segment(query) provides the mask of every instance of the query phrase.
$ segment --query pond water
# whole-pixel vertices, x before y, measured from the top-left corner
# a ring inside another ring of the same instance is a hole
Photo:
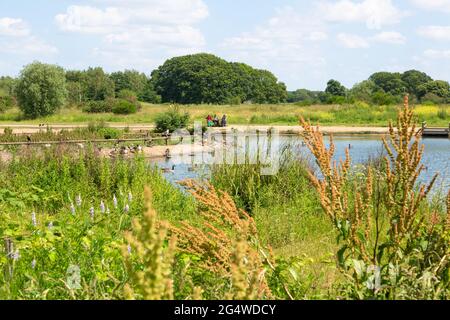
[[[163,168],[171,168],[175,166],[173,171],[164,174],[168,180],[174,183],[180,180],[189,178],[208,177],[208,166],[213,163],[240,163],[261,161],[266,164],[275,163],[283,152],[288,147],[297,154],[314,162],[308,149],[304,145],[300,136],[296,135],[283,135],[272,137],[265,135],[256,135],[238,134],[232,137],[223,138],[219,133],[210,138],[209,143],[215,147],[213,153],[209,152],[180,155],[175,155],[170,159],[151,160]],[[435,173],[439,173],[439,177],[434,189],[446,192],[450,187],[450,139],[423,138],[421,142],[425,147],[422,163],[425,165],[425,169],[419,179],[423,182],[429,182]],[[337,160],[345,158],[345,149],[349,147],[350,155],[352,159],[352,166],[364,163],[371,159],[376,159],[385,154],[380,135],[340,135],[333,138],[336,149],[334,158]],[[329,140],[325,138],[328,144]]]

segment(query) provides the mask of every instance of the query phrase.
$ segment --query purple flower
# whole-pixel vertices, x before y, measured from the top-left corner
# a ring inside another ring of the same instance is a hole
[[[31,216],[33,226],[35,227],[37,226],[36,213],[34,212],[32,212],[32,218]]]
[[[126,204],[124,208],[124,212],[127,213],[129,212],[130,208],[128,204]]]
[[[128,254],[131,254],[132,249],[130,244],[128,244],[127,247]]]
[[[115,208],[117,209],[118,205],[118,201],[116,196],[114,193],[113,199],[113,203]]]
[[[53,222],[51,222],[48,224],[48,228],[51,229],[53,228]]]
[[[82,203],[82,199],[80,193],[76,198],[76,202],[77,206],[79,206],[80,207]]]
[[[20,254],[18,249],[12,254],[12,258],[14,261],[18,261],[20,257]]]
[[[93,207],[91,207],[90,210],[90,215],[92,220],[94,220],[95,211]]]
[[[36,261],[34,258],[33,261],[32,260],[31,265],[32,269],[35,269],[36,265]]]
[[[133,199],[133,196],[131,192],[129,192],[128,195],[128,201],[131,203]]]
[[[75,207],[73,203],[71,203],[70,208],[72,215],[75,215],[76,212]]]
[[[106,210],[105,205],[103,201],[101,201],[100,206],[100,211],[101,213],[105,213]]]

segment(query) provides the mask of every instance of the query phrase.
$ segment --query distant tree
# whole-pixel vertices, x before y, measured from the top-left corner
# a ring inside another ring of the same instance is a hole
[[[4,76],[0,77],[0,96],[14,96],[14,89],[17,82],[17,81],[18,80],[8,76]]]
[[[402,95],[407,92],[406,84],[402,81],[400,73],[378,72],[370,76],[369,80],[373,81],[377,87],[387,93],[391,94],[395,96],[398,95]]]
[[[418,98],[420,94],[419,91],[420,86],[421,86],[431,81],[433,81],[433,79],[425,73],[415,70],[410,70],[405,72],[401,75],[401,79],[405,85],[408,92],[409,93],[414,95]]]
[[[22,110],[27,117],[35,118],[52,114],[64,104],[67,94],[65,73],[63,69],[57,66],[35,62],[26,66],[21,72],[16,88],[16,93],[20,109]]]
[[[347,89],[338,81],[332,79],[328,81],[327,86],[325,92],[326,93],[333,96],[338,96],[345,97]]]
[[[273,74],[264,70],[257,70],[243,64],[230,63],[213,55],[204,53],[173,58],[168,60],[152,73],[152,79],[156,92],[161,95],[163,102],[174,102],[186,104],[210,103],[225,104],[236,101],[238,97],[242,101],[250,101],[260,103],[274,103],[284,101],[287,95],[285,85],[278,82]]]
[[[115,84],[104,71],[100,66],[95,68],[90,68],[83,72],[82,78],[82,82],[84,94],[86,100],[95,100],[93,101],[105,100],[115,96]]]
[[[421,98],[428,94],[433,94],[437,96],[438,97],[446,99],[450,99],[450,86],[448,82],[446,81],[438,80],[434,80],[436,81],[431,81],[427,83],[420,86],[418,90],[419,94],[420,99]]]
[[[120,91],[125,89],[134,91],[138,94],[143,91],[146,84],[148,80],[147,76],[143,73],[133,70],[127,70],[121,71],[111,73],[110,78],[114,81],[115,85],[115,90],[117,94]]]
[[[307,104],[311,104],[319,102],[319,91],[312,91],[305,89],[299,89],[295,91],[288,92],[287,102],[294,103],[300,102],[301,103]]]
[[[350,94],[354,99],[366,102],[371,102],[373,96],[377,90],[377,86],[376,85],[373,81],[369,80],[365,80],[361,82],[354,85],[350,91]]]

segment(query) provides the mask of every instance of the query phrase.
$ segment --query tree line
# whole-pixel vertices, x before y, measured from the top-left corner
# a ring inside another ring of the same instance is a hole
[[[83,70],[65,70],[58,66],[35,62],[24,67],[18,78],[0,77],[0,112],[17,105],[29,119],[50,115],[65,105],[81,107],[83,111],[92,113],[109,112],[124,114],[134,113],[141,107],[140,102],[156,103],[207,104],[273,103],[285,102],[287,98],[286,86],[282,83],[269,71],[255,69],[243,63],[231,63],[210,54],[196,54],[169,59],[149,76],[134,70],[119,71],[108,74],[100,67]]]
[[[439,80],[435,80],[425,73],[415,70],[410,70],[403,73],[391,72],[378,72],[371,75],[368,79],[356,84],[349,90],[338,81],[333,79],[328,82],[325,91],[312,91],[305,89],[301,89],[294,91],[288,93],[288,102],[306,105],[315,104],[330,104],[353,103],[357,101],[362,101],[370,104],[385,105],[395,104],[401,102],[405,94],[409,94],[411,101],[416,102],[439,104],[450,103],[450,86],[447,81]]]
[[[305,89],[288,92],[284,83],[280,82],[270,71],[257,69],[243,63],[230,62],[210,54],[201,53],[169,59],[149,75],[133,70],[129,70],[107,73],[101,67],[89,68],[85,70],[65,70],[58,66],[35,62],[25,66],[17,78],[7,77],[0,77],[0,113],[17,105],[26,117],[33,118],[50,115],[64,106],[76,106],[89,113],[113,112],[119,114],[129,114],[140,110],[141,102],[156,103],[200,104],[226,104],[237,105],[242,103],[273,104],[286,102],[304,104],[339,104],[363,101],[370,104],[387,105],[401,102],[403,95],[408,93],[412,101],[439,103],[450,103],[450,86],[447,81],[435,80],[423,72],[412,70],[402,73],[378,72],[347,90],[338,80],[330,80],[324,91],[312,91]]]

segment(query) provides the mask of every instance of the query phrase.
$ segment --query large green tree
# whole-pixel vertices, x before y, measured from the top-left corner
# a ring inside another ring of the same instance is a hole
[[[286,88],[284,84],[278,82],[276,77],[268,71],[254,69],[247,65],[243,64],[230,63],[213,55],[204,53],[173,58],[168,60],[152,73],[152,81],[158,94],[162,97],[163,102],[192,103],[209,103],[226,104],[236,100],[245,101],[251,101],[257,103],[277,103],[285,100],[287,96]]]
[[[418,90],[420,99],[421,98],[428,94],[433,94],[437,96],[438,97],[446,99],[450,99],[450,86],[448,82],[446,81],[438,80],[434,80],[436,81],[431,81],[426,83],[426,84],[421,85]]]
[[[431,77],[426,74],[426,73],[415,70],[410,70],[405,72],[401,75],[401,79],[405,85],[408,92],[409,93],[414,95],[419,98],[420,92],[420,87],[425,84],[433,80]]]
[[[382,72],[377,72],[370,76],[369,80],[373,81],[377,87],[387,93],[394,95],[402,95],[407,92],[406,84],[402,81],[400,73]]]
[[[339,81],[332,79],[328,81],[327,86],[325,92],[330,95],[334,96],[338,96],[345,97],[347,89],[346,91],[346,89]]]
[[[16,86],[16,94],[20,108],[27,117],[34,118],[53,114],[57,110],[65,103],[67,93],[65,73],[63,69],[58,66],[35,62],[28,65],[22,70]]]

